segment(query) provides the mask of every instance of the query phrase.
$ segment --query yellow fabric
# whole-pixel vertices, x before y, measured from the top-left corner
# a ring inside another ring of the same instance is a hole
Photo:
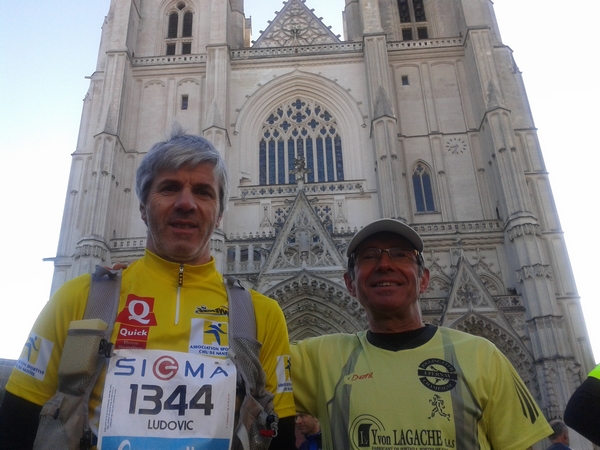
[[[227,298],[221,275],[216,270],[214,260],[207,264],[199,266],[183,265],[183,281],[179,290],[179,310],[177,305],[180,264],[167,262],[147,250],[145,256],[124,270],[118,311],[127,315],[125,308],[128,297],[153,299],[153,312],[157,325],[148,327],[146,348],[188,352],[190,348],[191,322],[198,319],[227,322]],[[7,391],[41,406],[55,393],[57,386],[57,372],[70,321],[82,319],[84,313],[90,285],[90,275],[84,275],[65,283],[48,302],[32,328],[33,336],[38,336],[40,345],[33,345],[49,355],[37,355],[38,360],[49,357],[44,379],[39,380],[24,371],[14,369],[6,386]],[[274,403],[276,411],[280,417],[294,416],[295,412],[291,388],[282,389],[286,376],[281,367],[289,363],[289,348],[286,322],[279,305],[273,300],[252,290],[252,300],[254,305],[257,325],[257,340],[263,344],[260,354],[260,360],[267,376],[267,389],[275,394]],[[90,400],[90,415],[92,423],[98,420],[93,410],[100,407],[104,377],[104,372],[95,387]],[[19,359],[25,361],[32,358],[31,345],[26,345]],[[112,335],[112,342],[118,342],[120,323],[116,321]],[[226,343],[226,333],[223,338]]]
[[[599,364],[590,372],[588,376],[591,377],[598,379],[600,379],[600,364]]]
[[[342,334],[316,337],[291,345],[294,389],[297,411],[319,417],[325,450],[348,448],[406,450],[471,448],[485,449],[522,450],[551,434],[552,430],[514,369],[500,351],[487,340],[454,330],[438,328],[430,339],[416,348],[393,351],[384,350],[369,343],[364,332],[353,335]]]

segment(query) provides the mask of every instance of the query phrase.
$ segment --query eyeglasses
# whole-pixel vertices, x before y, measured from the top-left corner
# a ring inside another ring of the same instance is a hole
[[[407,262],[418,262],[418,251],[415,249],[409,249],[401,247],[394,247],[386,249],[374,248],[367,248],[354,252],[354,257],[356,264],[374,264],[378,263],[383,252],[386,252],[391,261],[396,263]]]

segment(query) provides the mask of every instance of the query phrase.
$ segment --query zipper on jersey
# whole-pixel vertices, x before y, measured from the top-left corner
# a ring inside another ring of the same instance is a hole
[[[181,264],[179,270],[178,283],[176,299],[175,323],[177,325],[179,320],[180,306],[180,298],[181,288],[183,284],[184,269],[184,265],[182,264]]]

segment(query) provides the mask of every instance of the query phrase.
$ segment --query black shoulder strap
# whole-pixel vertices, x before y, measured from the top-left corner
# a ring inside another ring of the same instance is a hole
[[[228,276],[225,281],[225,285],[227,293],[229,305],[229,331],[230,337],[238,337],[249,338],[255,341],[257,333],[254,307],[251,300],[250,292],[243,287],[239,279],[232,276]]]

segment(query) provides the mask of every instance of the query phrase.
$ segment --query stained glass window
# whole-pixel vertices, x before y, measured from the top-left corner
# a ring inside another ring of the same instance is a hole
[[[413,0],[413,6],[415,18],[416,23],[417,22],[422,22],[426,21],[425,8],[424,10],[423,0]]]
[[[334,116],[321,105],[316,102],[301,98],[294,98],[280,105],[267,115],[262,128],[261,139],[259,143],[259,181],[260,185],[271,184],[293,184],[298,182],[296,160],[303,159],[303,176],[306,182],[331,182],[344,180],[342,138],[339,133],[339,127]]]
[[[269,184],[276,184],[276,172],[275,141],[271,139],[268,143],[268,155],[269,175],[268,180],[269,178]]]
[[[323,140],[320,136],[316,138],[317,150],[317,159],[318,181],[321,182],[327,181],[325,179],[325,164],[323,146]]]
[[[431,177],[429,168],[423,164],[419,163],[416,166],[412,176],[413,186],[415,198],[415,201],[417,212],[435,212],[433,191]]]
[[[267,162],[266,153],[266,141],[262,138],[259,144],[259,164],[261,168],[266,168],[266,160]],[[260,173],[260,177],[259,181],[260,185],[265,185],[267,184],[266,179],[266,170],[261,170]]]
[[[398,0],[398,4],[400,17],[400,21],[403,23],[410,23],[411,21],[410,8],[409,10],[408,0]]]
[[[315,182],[315,173],[314,169],[315,165],[314,163],[313,140],[309,138],[306,142],[306,162],[309,169],[308,178],[308,182]]]
[[[190,37],[192,36],[192,32],[193,14],[190,12],[185,12],[183,20],[183,24],[182,37]]]
[[[185,2],[181,2],[176,5],[177,10],[170,12],[167,19],[167,34],[166,38],[167,42],[166,51],[167,55],[184,54],[191,54],[192,50],[192,45],[189,38],[191,38],[193,34],[193,12],[189,10]],[[184,43],[182,38],[188,38]]]
[[[402,38],[404,41],[416,39],[428,39],[428,34],[426,13],[423,0],[398,0],[398,7],[401,25],[402,25]]]
[[[278,144],[277,149],[278,171],[278,184],[285,184],[286,165],[285,164],[285,154],[284,141],[280,140],[276,143]]]
[[[333,152],[332,139],[329,135],[325,140],[325,154],[326,158],[327,176],[327,181],[332,182],[330,181],[335,181],[335,165],[333,157]]]
[[[288,138],[288,163],[289,183],[293,185],[296,181],[295,174],[293,173],[292,172],[294,168],[295,152],[295,143],[294,139],[290,138],[289,140]]]
[[[175,38],[177,37],[178,25],[179,14],[175,12],[169,15],[168,33],[167,37],[170,38]]]
[[[341,139],[338,135],[334,138],[335,144],[335,150],[336,172],[339,180],[343,180],[344,178],[344,174],[342,160],[342,150]]]

